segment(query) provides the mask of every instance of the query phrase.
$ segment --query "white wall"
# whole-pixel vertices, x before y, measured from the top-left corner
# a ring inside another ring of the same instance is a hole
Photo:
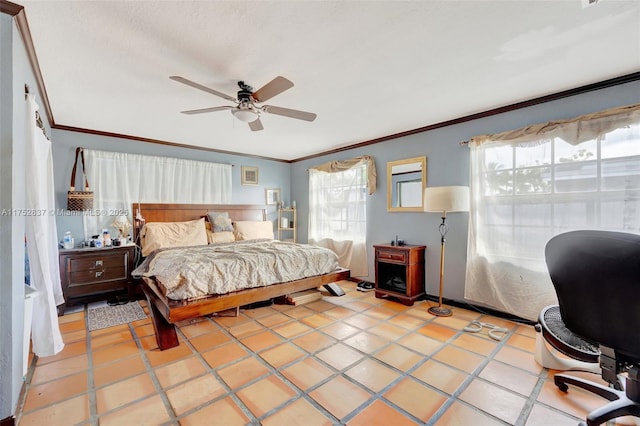
[[[15,411],[22,383],[22,346],[24,319],[24,218],[12,214],[14,210],[25,206],[25,183],[24,112],[24,88],[21,97],[16,83],[17,74],[12,65],[19,60],[19,35],[11,17],[0,13],[0,62],[2,66],[0,73],[0,185],[0,263],[0,419],[11,416]]]
[[[14,401],[19,390],[16,385],[15,364],[18,355],[14,353],[15,341],[15,336],[19,333],[20,325],[18,321],[14,321],[15,311],[13,307],[13,300],[16,292],[12,283],[14,276],[15,263],[13,257],[4,255],[12,251],[13,239],[13,222],[9,216],[3,214],[0,218],[0,251],[3,255],[0,256],[0,420],[13,414],[15,405]],[[13,125],[12,120],[13,112],[12,97],[12,44],[12,24],[11,19],[8,15],[0,14],[0,61],[2,65],[0,71],[0,210],[5,211],[13,207],[12,190],[12,162],[13,154],[12,131]]]
[[[25,227],[24,216],[8,213],[25,208],[26,203],[25,182],[28,171],[25,162],[25,121],[34,117],[26,117],[25,95],[24,88],[27,83],[41,108],[43,104],[27,55],[21,36],[11,16],[3,13],[0,16],[0,96],[0,419],[14,415],[23,382],[22,370],[23,354],[25,254]],[[40,113],[49,135],[48,118],[42,107]]]

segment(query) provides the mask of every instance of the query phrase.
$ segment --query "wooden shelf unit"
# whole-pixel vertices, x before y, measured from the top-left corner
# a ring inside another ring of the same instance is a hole
[[[297,242],[297,210],[294,208],[278,208],[278,239],[282,241],[288,241]],[[287,226],[283,226],[283,217],[287,222]]]

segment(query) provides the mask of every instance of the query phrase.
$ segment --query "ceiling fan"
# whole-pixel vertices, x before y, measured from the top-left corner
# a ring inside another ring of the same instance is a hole
[[[277,77],[256,91],[250,86],[243,81],[238,81],[239,90],[236,98],[179,76],[170,76],[170,79],[236,103],[236,106],[222,106],[183,111],[180,111],[185,114],[198,114],[226,110],[230,110],[233,115],[238,119],[247,123],[252,131],[259,131],[264,129],[260,120],[260,115],[264,112],[307,121],[314,121],[317,114],[308,112],[268,105],[257,106],[256,103],[261,103],[285,91],[294,86],[291,81],[281,76]]]

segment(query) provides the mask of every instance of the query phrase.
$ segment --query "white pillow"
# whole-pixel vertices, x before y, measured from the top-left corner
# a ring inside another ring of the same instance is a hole
[[[182,222],[154,222],[146,223],[142,230],[141,235],[142,256],[146,257],[154,251],[161,248],[203,245],[207,245],[207,235],[205,227],[205,220],[202,218],[197,220]]]
[[[235,239],[239,241],[241,240],[262,239],[266,238],[269,239],[274,239],[273,223],[270,221],[238,221],[234,222],[235,234]]]

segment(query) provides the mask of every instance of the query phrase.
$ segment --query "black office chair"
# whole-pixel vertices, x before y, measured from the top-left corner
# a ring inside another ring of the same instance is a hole
[[[563,374],[555,374],[554,381],[559,389],[566,392],[569,384],[580,387],[612,401],[588,414],[587,425],[598,425],[614,418],[627,415],[640,417],[640,235],[606,231],[581,230],[564,233],[554,237],[546,244],[545,257],[551,279],[556,291],[559,304],[542,309],[539,319],[539,328],[546,340],[555,348],[566,355],[587,362],[599,361],[603,379],[610,383],[613,388]]]

